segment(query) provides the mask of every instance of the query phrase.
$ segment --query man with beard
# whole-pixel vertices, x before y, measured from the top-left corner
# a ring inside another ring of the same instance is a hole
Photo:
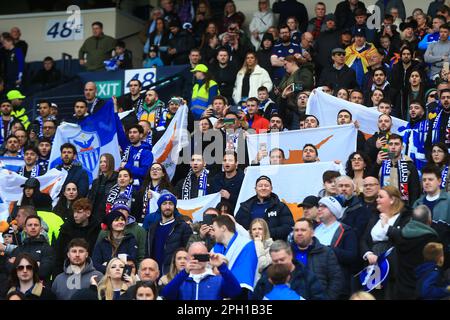
[[[403,90],[408,86],[409,82],[409,75],[412,70],[416,69],[420,62],[412,59],[413,51],[408,46],[404,46],[400,51],[400,61],[392,67],[391,76],[391,83],[393,90],[397,93],[403,93]]]
[[[361,104],[361,106],[364,102],[364,96],[363,92],[359,89],[353,89],[351,92],[350,96],[349,101],[357,104]]]
[[[355,232],[358,238],[358,242],[360,240],[365,230],[370,217],[370,213],[363,205],[360,199],[355,193],[355,186],[353,181],[350,177],[346,176],[341,176],[336,178],[337,190],[338,195],[342,195],[346,200],[344,204],[345,207],[342,216],[339,221],[351,227]]]
[[[18,174],[27,178],[34,178],[46,174],[47,168],[43,164],[38,162],[38,151],[36,147],[29,145],[24,148],[24,159],[25,165],[19,170]]]
[[[437,108],[434,112],[430,112],[428,116],[430,122],[429,124],[428,135],[426,141],[427,150],[431,150],[431,144],[438,142],[444,142],[450,150],[450,141],[449,137],[450,127],[450,89],[443,89],[440,93],[440,104],[441,108]]]
[[[128,138],[131,144],[125,149],[120,167],[130,170],[134,179],[134,184],[139,186],[142,182],[148,169],[153,162],[153,156],[150,145],[147,142],[143,141],[144,129],[139,125],[138,124],[131,126],[128,130]]]
[[[43,123],[43,137],[49,139],[49,141],[53,142],[56,132],[57,125],[55,120],[45,120]]]
[[[19,151],[20,149],[19,141],[17,137],[13,135],[11,135],[6,138],[5,143],[5,150],[3,154],[2,155],[6,157],[22,158],[22,156]]]
[[[210,177],[209,172],[205,167],[206,163],[202,155],[200,154],[193,154],[191,158],[190,167],[189,173],[187,174],[186,178],[179,180],[176,185],[175,189],[177,193],[177,198],[185,200],[191,199],[209,194],[211,194],[211,182],[212,178]]]
[[[357,86],[356,79],[356,75],[354,70],[345,65],[345,50],[342,48],[334,48],[331,52],[331,59],[333,60],[333,64],[326,67],[322,73],[319,81],[319,85],[322,85],[330,83],[333,85],[333,89],[336,91],[341,88],[352,89]]]
[[[402,154],[403,144],[402,137],[396,134],[391,134],[388,141],[388,152],[380,151],[377,157],[376,163],[374,167],[374,171],[379,173],[381,187],[390,185],[396,188],[400,191],[402,200],[411,206],[420,195],[420,188],[418,171],[410,158]]]
[[[80,163],[75,161],[77,156],[77,151],[74,145],[70,143],[64,143],[60,148],[62,163],[55,168],[61,171],[63,169],[67,171],[68,173],[61,190],[64,190],[66,185],[70,182],[72,182],[76,184],[78,188],[78,193],[81,197],[85,197],[89,190],[89,180],[87,171],[84,169]]]
[[[148,235],[146,252],[147,256],[157,261],[162,274],[166,274],[169,270],[173,255],[176,250],[181,247],[186,247],[190,236],[192,235],[192,229],[180,216],[176,216],[175,213],[178,213],[176,206],[177,200],[174,195],[169,192],[162,193],[157,203],[161,213],[161,215],[158,220],[150,225]]]
[[[425,109],[421,102],[417,100],[413,100],[410,104],[409,109],[410,120],[406,127],[406,129],[403,134],[403,144],[404,154],[410,157],[416,166],[417,170],[421,170],[425,165],[427,163],[425,146],[428,130],[429,123],[425,113]]]
[[[287,131],[286,127],[285,129],[284,126],[283,120],[282,118],[279,114],[275,113],[273,113],[270,118],[269,121],[269,128],[268,132],[276,132]]]
[[[67,246],[67,258],[64,263],[64,271],[55,278],[52,285],[52,290],[55,294],[58,300],[70,300],[75,291],[82,289],[90,288],[90,281],[91,277],[96,276],[98,281],[102,276],[102,273],[96,270],[93,265],[91,258],[89,256],[89,245],[84,238],[73,238]]]
[[[150,123],[152,128],[155,128],[158,120],[165,106],[164,102],[159,99],[158,93],[155,90],[151,89],[146,91],[144,103],[138,106],[135,110],[138,121],[145,120]]]
[[[381,68],[377,68],[372,71],[372,76],[373,74],[371,81],[367,84],[368,86],[364,89],[366,90],[365,95],[365,105],[369,105],[371,93],[377,89],[381,90],[384,94],[384,97],[390,99],[391,97],[391,90],[389,81],[387,81],[387,74],[383,67],[379,67]]]
[[[316,147],[314,145],[310,144],[306,144],[303,148],[302,157],[303,163],[310,163],[317,162],[319,161],[318,156],[318,151]]]
[[[238,168],[237,154],[234,152],[225,154],[223,158],[223,173],[219,173],[213,177],[211,189],[212,189],[212,193],[220,192],[222,200],[228,200],[235,208],[240,191],[244,177],[243,171]]]
[[[6,99],[5,99],[0,102],[0,147],[3,143],[5,138],[9,136],[14,119],[11,114],[12,112],[12,105],[10,101]]]
[[[38,162],[41,166],[45,168],[46,172],[48,169],[49,159],[51,151],[52,145],[52,143],[50,139],[44,137],[39,139],[38,146],[38,156],[39,154]]]
[[[272,79],[275,84],[279,83],[285,74],[285,69],[284,67],[285,63],[284,58],[292,55],[299,59],[301,56],[300,46],[298,44],[291,42],[290,30],[287,25],[284,25],[279,28],[280,32],[280,37],[281,43],[274,45],[270,59],[271,63],[274,68],[273,78]]]
[[[379,131],[374,133],[366,142],[365,147],[365,152],[370,158],[374,162],[376,161],[378,153],[381,149],[387,145],[387,141],[391,133],[392,122],[392,118],[388,115],[382,113],[378,118],[378,127]]]

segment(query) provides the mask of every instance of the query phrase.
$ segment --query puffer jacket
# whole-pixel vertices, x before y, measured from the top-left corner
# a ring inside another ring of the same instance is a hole
[[[271,193],[269,200],[269,205],[265,213],[264,219],[268,225],[271,237],[275,240],[286,240],[294,225],[294,222],[292,214],[288,207],[282,202],[276,194]],[[241,203],[238,211],[235,217],[237,222],[242,225],[245,229],[249,229],[252,218],[251,211],[252,207],[258,200],[256,195],[246,201]]]
[[[89,189],[89,179],[87,171],[83,168],[81,164],[77,162],[74,162],[71,168],[68,172],[68,174],[62,187],[61,190],[65,190],[65,186],[70,182],[76,183],[78,189],[78,193],[81,198],[87,196]],[[56,166],[56,169],[60,170],[64,167],[61,163],[60,165]]]
[[[313,242],[308,254],[308,269],[312,271],[317,277],[327,295],[328,299],[335,300],[341,295],[344,288],[344,276],[333,249],[323,245],[314,237]],[[291,242],[292,251],[293,249],[294,257],[299,250],[298,246]]]

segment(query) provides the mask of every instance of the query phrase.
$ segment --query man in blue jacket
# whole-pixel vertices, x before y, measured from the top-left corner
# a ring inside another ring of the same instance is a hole
[[[144,130],[141,125],[135,124],[128,129],[128,138],[131,144],[125,149],[122,159],[121,168],[125,168],[131,170],[134,180],[134,184],[139,186],[141,185],[146,173],[153,162],[153,155],[151,151],[151,146],[146,142],[142,141],[144,133]]]
[[[161,296],[168,300],[222,300],[225,298],[233,298],[238,296],[241,292],[241,288],[239,282],[233,274],[228,268],[226,258],[221,254],[208,253],[208,250],[203,242],[193,242],[189,248],[188,253],[188,262],[184,270],[177,274],[175,278],[167,284],[161,292]],[[209,257],[209,265],[219,270],[220,275],[215,275],[212,269],[207,266],[208,262],[198,260],[199,256]]]
[[[68,173],[63,186],[61,190],[65,190],[65,186],[70,182],[72,182],[76,184],[78,188],[78,195],[82,197],[86,197],[88,193],[89,189],[89,179],[87,171],[84,169],[80,163],[75,161],[77,154],[76,148],[73,144],[69,143],[64,143],[60,148],[62,163],[55,168],[59,170],[65,169]]]

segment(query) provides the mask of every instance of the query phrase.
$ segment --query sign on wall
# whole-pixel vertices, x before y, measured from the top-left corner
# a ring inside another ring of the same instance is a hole
[[[113,81],[95,81],[95,82],[97,89],[97,96],[103,99],[110,98],[114,96],[118,97],[122,95],[122,81],[120,80],[117,80]]]
[[[68,17],[70,19],[49,19],[47,22],[45,34],[45,41],[58,41],[79,40],[83,40],[83,21],[81,16],[77,19]]]
[[[130,92],[129,87],[129,82],[132,80],[139,80],[142,84],[143,87],[147,86],[155,82],[156,82],[156,68],[144,68],[142,69],[135,69],[125,70],[124,92],[124,94],[126,94]]]

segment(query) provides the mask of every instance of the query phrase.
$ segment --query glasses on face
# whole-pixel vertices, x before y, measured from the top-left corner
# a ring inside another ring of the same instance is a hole
[[[51,126],[43,126],[44,131],[45,130],[48,130],[55,129],[55,127]]]
[[[162,168],[158,167],[153,167],[152,166],[151,171],[156,172],[161,172],[162,170]]]
[[[351,161],[352,162],[360,161],[364,161],[363,158],[352,158]]]
[[[33,270],[33,269],[32,265],[20,265],[16,267],[16,270],[19,271],[23,271],[25,269],[29,271]]]
[[[380,184],[378,183],[373,183],[369,184],[363,184],[363,188],[372,187],[374,187]]]

